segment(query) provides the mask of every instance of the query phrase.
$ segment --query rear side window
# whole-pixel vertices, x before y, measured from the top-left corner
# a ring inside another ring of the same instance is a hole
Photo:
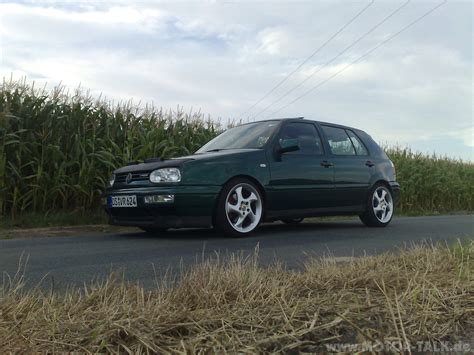
[[[364,144],[368,149],[371,155],[378,156],[382,157],[384,159],[388,159],[387,155],[385,153],[379,145],[374,141],[370,135],[363,131],[357,131],[358,138],[359,137],[360,137]]]
[[[346,131],[349,136],[357,154],[358,155],[368,155],[368,152],[366,148],[362,142],[356,135],[355,133],[350,130],[346,130]]]
[[[337,155],[356,155],[356,150],[355,152],[354,146],[350,138],[344,129],[340,128],[332,127],[323,125],[322,127],[325,134],[332,153],[332,154]]]
[[[297,151],[289,153],[287,154],[300,154],[323,155],[323,151],[322,144],[320,137],[314,125],[309,123],[301,123],[293,122],[285,125],[282,129],[279,136],[279,143],[281,144],[283,140],[290,139],[297,139],[299,144],[300,149]]]

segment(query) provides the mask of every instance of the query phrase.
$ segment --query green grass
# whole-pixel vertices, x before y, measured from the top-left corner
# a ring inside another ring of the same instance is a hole
[[[130,102],[112,104],[106,101],[94,99],[85,92],[77,91],[68,94],[61,86],[49,92],[37,89],[23,81],[4,81],[0,88],[0,217],[8,219],[12,225],[31,225],[27,218],[37,214],[49,216],[64,215],[45,223],[42,218],[30,218],[41,225],[48,223],[66,223],[70,215],[87,214],[97,209],[101,192],[104,188],[112,171],[128,162],[153,157],[170,157],[192,153],[220,132],[224,127],[199,112],[166,111],[152,106],[139,107]],[[399,209],[404,214],[432,214],[474,210],[474,164],[444,157],[428,156],[400,148],[387,148],[386,151],[395,164],[402,191]]]

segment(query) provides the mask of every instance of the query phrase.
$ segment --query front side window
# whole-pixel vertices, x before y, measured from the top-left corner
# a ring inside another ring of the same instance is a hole
[[[278,125],[278,121],[267,121],[263,122],[258,122],[239,126],[229,129],[212,140],[199,149],[196,153],[203,153],[211,151],[234,149],[253,149],[257,148],[260,149],[265,146]]]
[[[323,125],[322,127],[328,141],[332,154],[337,155],[356,155],[354,147],[350,138],[344,129],[340,128],[332,127]]]
[[[293,122],[285,125],[282,129],[279,135],[279,142],[281,146],[284,140],[292,140],[297,139],[300,149],[294,152],[288,153],[289,154],[300,154],[323,155],[323,150],[321,140],[317,131],[314,125],[309,123],[303,123]]]

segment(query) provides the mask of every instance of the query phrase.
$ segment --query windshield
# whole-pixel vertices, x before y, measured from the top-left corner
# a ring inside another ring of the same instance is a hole
[[[248,124],[229,129],[212,140],[199,149],[196,153],[201,153],[213,151],[232,149],[240,149],[263,148],[273,133],[278,124],[278,121],[267,121],[265,122],[260,122]]]

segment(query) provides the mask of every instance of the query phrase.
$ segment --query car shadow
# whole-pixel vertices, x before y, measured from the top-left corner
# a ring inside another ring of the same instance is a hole
[[[156,232],[156,234],[139,231],[135,232],[121,233],[120,237],[124,238],[143,239],[172,240],[221,240],[225,239],[236,240],[252,240],[269,237],[273,238],[278,237],[286,238],[290,235],[295,237],[300,236],[308,236],[308,233],[326,231],[343,231],[367,228],[359,221],[355,219],[352,220],[316,221],[305,222],[295,225],[289,225],[279,222],[262,224],[256,231],[247,237],[241,238],[234,238],[226,236],[212,229],[173,229],[161,234]]]

